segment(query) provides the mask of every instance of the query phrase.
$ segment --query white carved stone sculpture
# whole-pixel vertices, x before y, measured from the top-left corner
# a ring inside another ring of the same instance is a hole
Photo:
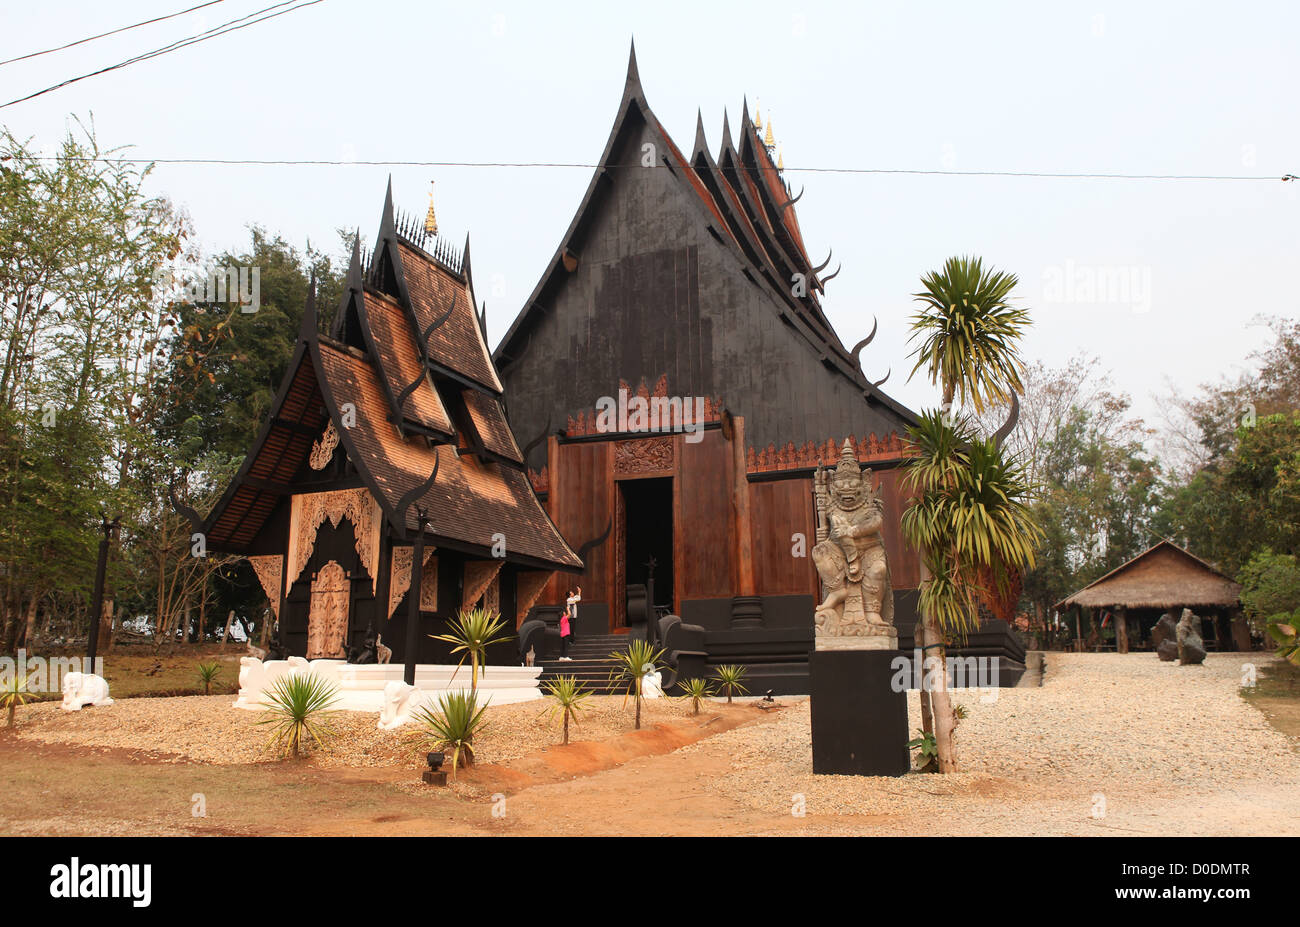
[[[267,673],[265,665],[262,660],[251,656],[240,657],[239,686],[239,694],[232,707],[245,708],[260,703],[261,694],[266,683]]]
[[[61,708],[66,711],[79,711],[86,705],[101,707],[112,705],[114,700],[109,697],[109,688],[105,679],[98,675],[73,672],[64,674],[62,685],[63,699]]]
[[[814,479],[817,514],[817,541],[811,553],[825,592],[825,600],[815,609],[816,649],[894,649],[897,645],[897,632],[893,625],[893,597],[882,531],[884,520],[882,503],[871,485],[870,471],[862,472],[851,442],[846,439],[837,468],[831,473],[819,468]]]
[[[659,698],[663,696],[662,683],[662,676],[660,672],[656,671],[645,675],[642,680],[642,694],[643,698]]]
[[[381,713],[376,727],[380,730],[392,730],[406,723],[410,718],[411,712],[419,706],[423,699],[423,693],[419,688],[401,681],[393,680],[384,685]]]

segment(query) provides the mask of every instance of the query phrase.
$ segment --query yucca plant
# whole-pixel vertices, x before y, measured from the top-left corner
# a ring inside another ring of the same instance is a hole
[[[460,609],[456,618],[449,622],[449,632],[441,635],[428,635],[432,638],[453,644],[452,653],[464,652],[457,666],[458,670],[467,658],[471,663],[471,690],[476,691],[480,664],[485,666],[485,654],[488,646],[513,639],[514,635],[502,632],[507,625],[500,614],[485,608]]]
[[[713,684],[705,677],[694,677],[687,680],[677,682],[683,693],[681,697],[691,700],[693,707],[693,714],[698,716],[702,702],[714,694]]]
[[[487,704],[479,705],[477,692],[460,690],[442,693],[438,698],[436,711],[426,704],[411,714],[422,732],[425,745],[431,749],[451,751],[451,780],[455,780],[457,770],[463,758],[464,766],[472,766],[474,759],[473,738],[485,729]]]
[[[632,697],[635,702],[635,729],[640,730],[642,703],[642,690],[644,677],[660,669],[659,662],[665,652],[661,649],[656,649],[645,640],[635,639],[630,642],[626,650],[615,651],[609,655],[615,666],[610,675],[610,683],[613,688],[625,688],[624,706],[628,697]]]
[[[989,575],[1005,591],[1011,577],[1032,565],[1032,552],[1039,535],[1025,502],[1028,490],[1017,466],[1003,457],[997,441],[979,441],[954,414],[953,401],[969,402],[977,413],[987,404],[1009,400],[1023,390],[1018,342],[1031,321],[1026,310],[1010,306],[1011,293],[1018,281],[1014,274],[985,270],[980,258],[954,257],[937,273],[926,274],[914,299],[922,305],[912,319],[912,341],[920,337],[913,374],[922,369],[942,391],[942,409],[923,416],[910,433],[914,453],[905,468],[905,486],[915,497],[903,518],[903,537],[922,554],[920,645],[926,650],[927,681],[920,691],[923,718],[932,718],[939,770],[946,773],[956,769],[952,738],[955,723],[946,681],[944,645],[949,634],[962,634],[978,623],[977,595]]]
[[[1023,368],[1016,344],[1030,323],[1027,310],[1010,306],[1010,294],[1019,281],[1015,274],[984,269],[981,258],[964,256],[947,259],[941,272],[931,272],[922,277],[922,291],[912,295],[922,307],[912,317],[910,340],[922,339],[914,354],[917,358],[912,374],[924,368],[933,384],[941,385],[944,409],[950,409],[955,398],[964,403],[969,399],[978,412],[986,402],[1009,400],[1011,392],[1023,392],[1020,374]]]
[[[715,667],[715,677],[719,686],[727,698],[727,702],[731,705],[733,694],[744,694],[748,691],[743,682],[747,674],[746,668],[741,665],[728,664]]]
[[[197,670],[199,679],[204,689],[205,695],[211,695],[211,687],[214,680],[220,675],[221,670],[221,666],[217,661],[213,661],[198,664]]]
[[[557,714],[561,714],[563,719],[563,744],[568,746],[570,721],[577,723],[577,716],[585,707],[582,702],[591,696],[592,692],[583,684],[577,681],[576,676],[557,676],[545,686],[545,692],[555,700],[547,712],[552,718]]]
[[[271,727],[270,745],[279,748],[287,748],[294,758],[299,757],[305,740],[309,739],[319,748],[324,749],[335,733],[332,722],[335,712],[332,707],[339,699],[337,685],[310,672],[306,673],[292,673],[278,678],[262,698],[268,709],[257,723]]]
[[[36,697],[27,687],[33,676],[22,679],[15,670],[9,676],[0,689],[0,704],[7,708],[7,727],[13,727],[15,723],[16,709]]]

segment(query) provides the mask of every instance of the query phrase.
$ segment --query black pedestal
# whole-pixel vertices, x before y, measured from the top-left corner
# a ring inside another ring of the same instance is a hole
[[[817,774],[900,776],[909,772],[907,689],[895,692],[890,684],[896,673],[890,664],[901,653],[893,650],[844,650],[840,651],[814,651],[810,656],[810,677],[813,771]]]

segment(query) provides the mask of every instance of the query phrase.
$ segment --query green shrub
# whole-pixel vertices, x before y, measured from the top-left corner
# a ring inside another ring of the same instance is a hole
[[[338,700],[337,686],[313,673],[292,673],[278,677],[263,698],[268,709],[257,723],[271,727],[270,745],[280,748],[286,747],[295,759],[300,755],[304,740],[309,739],[319,748],[324,749],[335,734],[332,722],[335,711],[331,708]]]

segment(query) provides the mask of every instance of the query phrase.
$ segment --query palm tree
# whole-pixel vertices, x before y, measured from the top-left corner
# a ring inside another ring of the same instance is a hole
[[[558,676],[546,685],[545,692],[556,700],[547,712],[553,717],[558,713],[563,714],[563,744],[568,746],[570,720],[576,721],[578,713],[586,707],[581,703],[593,693],[577,680],[575,676]]]
[[[905,468],[905,485],[918,495],[903,516],[903,536],[922,554],[921,637],[926,672],[920,694],[923,718],[932,718],[940,772],[954,772],[953,733],[956,719],[946,687],[945,635],[962,635],[977,626],[980,576],[992,576],[1003,589],[1013,571],[1033,562],[1033,545],[1039,535],[1025,502],[1029,489],[1017,464],[1006,460],[997,441],[980,439],[953,415],[953,400],[969,401],[978,412],[986,403],[1007,400],[1023,388],[1017,342],[1029,324],[1028,311],[1010,306],[1008,299],[1018,280],[1014,274],[985,270],[979,258],[957,257],[948,259],[942,271],[922,277],[923,291],[913,295],[923,306],[913,317],[912,340],[920,337],[913,374],[923,368],[942,391],[942,411],[926,414],[909,432],[913,454]]]
[[[646,641],[638,639],[630,642],[628,649],[612,652],[609,657],[615,665],[610,674],[610,687],[626,687],[625,704],[627,696],[635,699],[635,729],[640,730],[642,701],[642,689],[644,677],[657,670],[664,651],[660,649],[656,649]]]
[[[439,635],[428,635],[432,638],[453,644],[452,653],[464,651],[458,667],[468,658],[471,662],[471,691],[476,691],[480,664],[485,666],[486,648],[494,644],[511,640],[514,635],[501,633],[506,625],[499,613],[484,608],[460,609],[456,618],[449,623],[450,633]]]

